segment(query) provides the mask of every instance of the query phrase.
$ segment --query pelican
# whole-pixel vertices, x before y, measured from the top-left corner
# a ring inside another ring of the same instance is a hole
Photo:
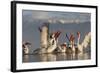
[[[30,44],[32,43],[26,42],[22,44],[23,52],[23,54],[29,54],[29,49],[28,45],[32,45]]]
[[[78,37],[77,46],[79,51],[82,52],[84,47],[85,49],[89,44],[91,41],[91,32],[88,33],[85,37],[82,43],[81,44],[79,43],[80,37],[80,32],[77,32]]]
[[[83,44],[80,44],[80,32],[77,32],[78,39],[77,40],[77,45],[78,51],[82,52],[83,50]]]
[[[41,27],[38,27],[38,29],[40,33],[40,43],[41,47],[36,49],[37,50],[35,50],[32,52],[37,54],[38,52],[38,54],[45,53],[47,53],[46,50],[48,46],[48,23],[44,23]]]
[[[40,32],[40,44],[42,48],[47,48],[48,44],[48,23],[44,23],[41,27],[38,27],[38,29]]]
[[[56,32],[50,35],[49,44],[48,48],[47,49],[47,53],[51,53],[55,50],[57,49],[58,38],[61,32],[59,31]]]
[[[65,41],[65,43],[60,45],[59,48],[60,48],[60,52],[61,52],[65,53],[67,49],[67,43]]]
[[[52,53],[57,49],[57,45],[58,41],[57,41],[59,36],[61,32],[59,31],[56,32],[51,34],[50,35],[47,48],[43,47],[37,49],[32,52],[38,54],[48,53]]]
[[[86,48],[91,42],[91,32],[89,32],[85,37],[82,43],[83,47]]]
[[[75,48],[74,43],[75,38],[73,34],[71,34],[70,37],[69,41],[70,39],[70,45],[69,46],[72,50],[72,52],[75,52]]]

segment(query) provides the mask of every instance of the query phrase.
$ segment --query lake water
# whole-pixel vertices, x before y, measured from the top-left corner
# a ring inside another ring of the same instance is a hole
[[[84,50],[84,52],[78,53],[61,53],[51,54],[53,53],[47,54],[33,54],[27,55],[23,55],[23,61],[24,63],[33,62],[44,62],[57,61],[67,61],[71,60],[69,61],[76,60],[86,60],[91,59],[91,52],[90,48],[86,48],[88,49]]]

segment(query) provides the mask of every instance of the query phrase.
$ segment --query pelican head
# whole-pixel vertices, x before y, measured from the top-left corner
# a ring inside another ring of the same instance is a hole
[[[60,31],[56,31],[58,32],[51,33],[50,38],[50,39],[54,38],[57,39],[61,33]]]
[[[23,49],[23,53],[26,54],[30,53],[29,52],[28,44],[29,45],[30,45],[32,44],[28,42],[24,42],[22,45]]]

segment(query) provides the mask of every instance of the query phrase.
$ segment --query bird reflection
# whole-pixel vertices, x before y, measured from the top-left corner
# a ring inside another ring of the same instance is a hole
[[[24,55],[23,58],[23,62],[26,62],[24,63],[29,62],[44,62],[57,61],[68,61],[71,60],[69,61],[74,60],[83,60],[90,59],[91,56],[90,55],[88,52],[82,52],[78,53],[80,52],[76,52],[74,53],[71,52],[67,53],[52,53],[42,54],[28,55]]]
[[[29,55],[23,55],[23,60],[24,62],[28,62],[29,60]]]
[[[44,62],[49,61],[56,61],[56,55],[52,54],[53,53],[50,53],[46,54],[41,54],[40,56],[40,60]]]

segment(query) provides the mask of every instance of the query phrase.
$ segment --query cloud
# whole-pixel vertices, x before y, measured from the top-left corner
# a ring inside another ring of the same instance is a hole
[[[63,24],[70,23],[79,23],[88,22],[90,21],[86,21],[77,19],[69,19],[71,20],[65,19],[57,19],[59,20],[53,19],[54,20],[50,19],[48,20],[47,21],[47,22],[52,23],[59,23]]]
[[[30,10],[25,10],[23,13],[24,16],[26,16],[26,20],[30,20],[27,18],[30,18],[32,20],[36,20],[40,21],[41,20],[46,21],[50,23],[59,23],[63,24],[68,23],[76,23],[89,22],[91,18],[91,14],[90,13],[86,13],[72,12],[60,12],[48,11],[44,11]]]
[[[33,19],[49,19],[50,17],[48,13],[49,12],[37,11],[33,11],[32,14]]]

